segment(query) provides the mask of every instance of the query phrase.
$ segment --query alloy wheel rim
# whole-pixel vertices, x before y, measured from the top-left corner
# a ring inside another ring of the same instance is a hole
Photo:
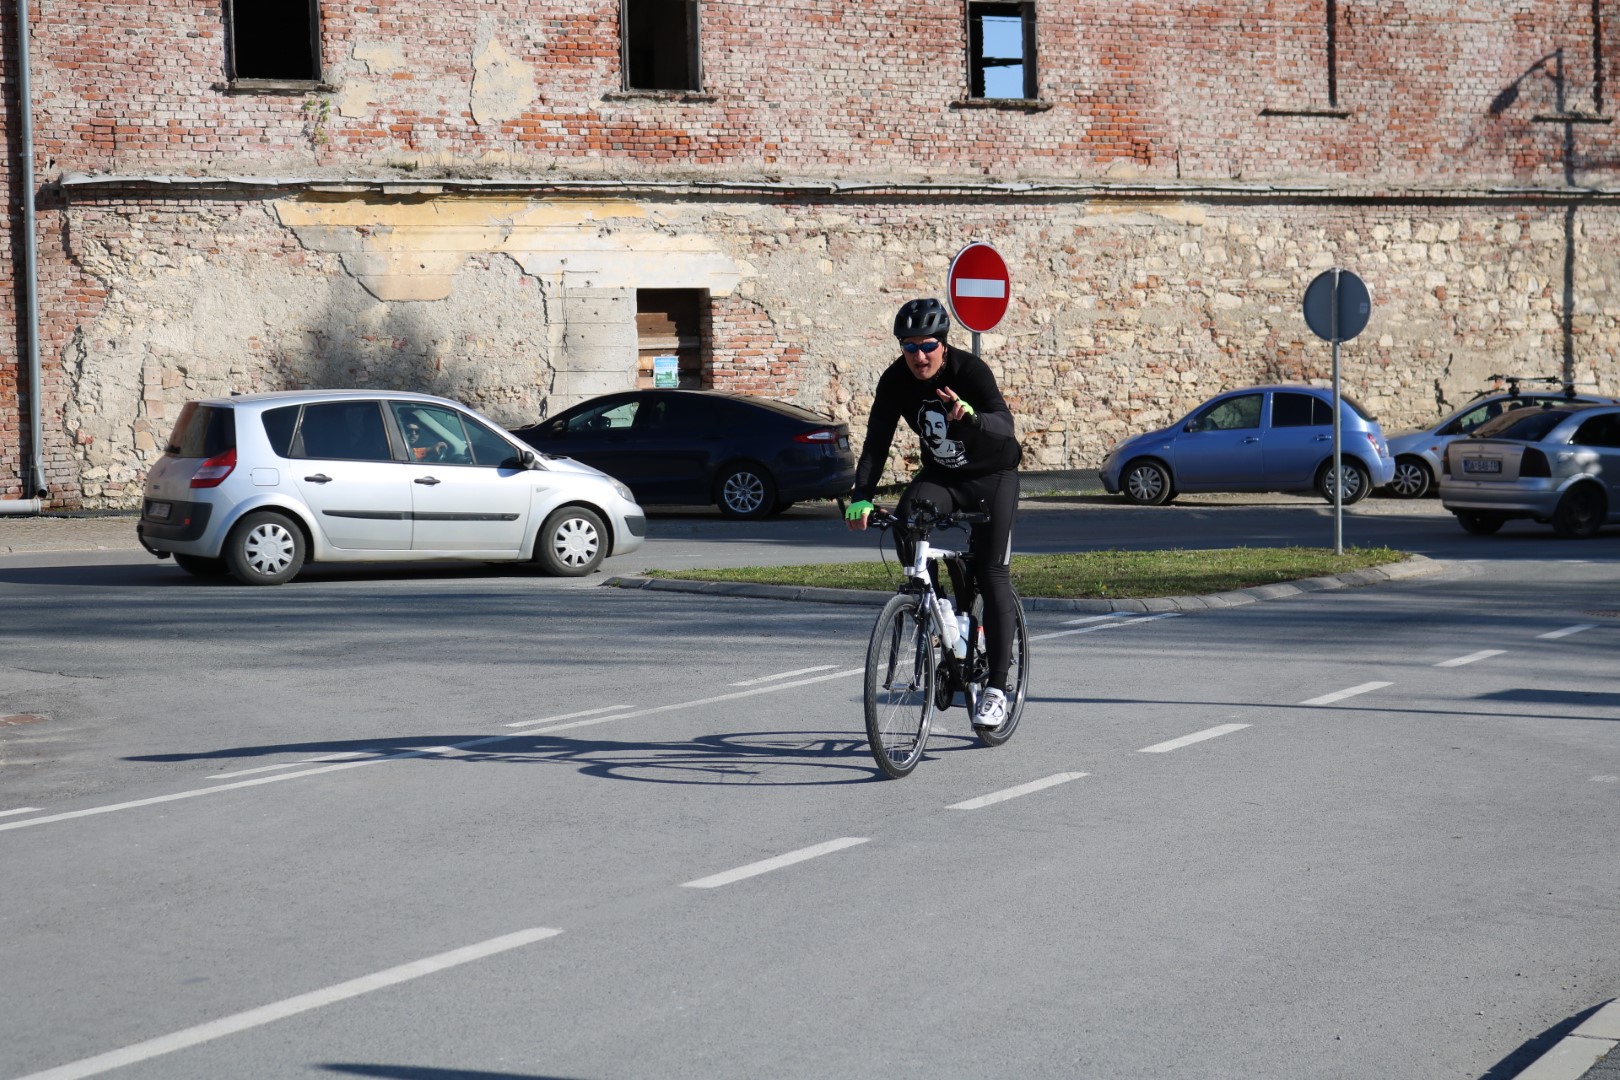
[[[1394,476],[1391,482],[1391,486],[1399,495],[1413,495],[1424,486],[1424,479],[1421,466],[1410,463],[1397,463]]]
[[[561,561],[570,566],[581,566],[589,563],[598,549],[599,541],[594,528],[581,519],[572,519],[560,525],[554,538],[553,549]]]
[[[1140,469],[1132,472],[1129,482],[1131,493],[1140,499],[1150,499],[1156,497],[1162,489],[1162,484],[1158,471],[1151,469]]]
[[[737,473],[728,478],[725,487],[725,499],[730,507],[740,513],[750,513],[759,507],[763,500],[763,484],[758,477],[750,473]]]
[[[290,532],[283,526],[271,524],[255,527],[246,538],[244,550],[248,564],[257,573],[268,576],[280,573],[291,563],[294,546]]]

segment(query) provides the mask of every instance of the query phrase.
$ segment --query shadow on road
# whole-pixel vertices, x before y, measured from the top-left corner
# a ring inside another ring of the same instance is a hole
[[[1599,1004],[1552,1026],[1527,1041],[1499,1061],[1479,1077],[1478,1080],[1507,1080],[1516,1077],[1561,1040],[1601,1008]]]
[[[356,1076],[383,1078],[387,1080],[571,1080],[556,1074],[516,1073],[429,1067],[348,1063],[326,1063],[318,1066],[320,1070]]]
[[[249,772],[368,763],[389,760],[424,759],[466,764],[556,764],[573,766],[586,776],[651,783],[713,785],[822,786],[862,783],[883,779],[872,764],[865,739],[846,732],[752,732],[713,735],[682,742],[611,741],[517,734],[506,736],[419,736],[386,740],[330,740],[229,748],[211,751],[133,756],[124,760],[157,763],[240,759],[283,754],[315,755]],[[979,746],[964,721],[958,725],[968,734],[933,733],[928,757]]]

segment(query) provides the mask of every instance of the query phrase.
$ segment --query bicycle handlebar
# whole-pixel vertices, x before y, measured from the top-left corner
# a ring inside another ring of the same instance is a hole
[[[985,523],[991,520],[990,513],[973,511],[961,511],[950,514],[941,514],[933,504],[926,500],[920,500],[913,504],[913,515],[910,521],[904,521],[888,508],[875,506],[868,519],[868,524],[879,529],[895,527],[926,533],[935,529],[960,528]]]

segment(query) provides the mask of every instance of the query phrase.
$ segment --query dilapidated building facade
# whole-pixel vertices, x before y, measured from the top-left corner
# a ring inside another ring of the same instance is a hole
[[[0,110],[6,137],[0,356],[0,500],[44,497],[46,506],[131,507],[180,405],[190,397],[292,387],[379,386],[442,392],[514,426],[647,377],[653,355],[678,355],[682,383],[786,397],[860,424],[879,368],[892,357],[891,312],[910,295],[942,295],[949,258],[970,239],[994,242],[1013,275],[1009,314],[982,345],[1013,403],[1030,467],[1091,467],[1118,437],[1162,423],[1214,391],[1263,380],[1324,379],[1330,355],[1299,314],[1305,284],[1331,265],[1355,270],[1373,290],[1372,323],[1343,353],[1345,385],[1393,430],[1430,418],[1498,373],[1561,377],[1620,393],[1620,145],[1612,121],[1614,0],[1294,0],[1058,2],[763,0],[359,0],[146,0],[139,4],[7,0]]]

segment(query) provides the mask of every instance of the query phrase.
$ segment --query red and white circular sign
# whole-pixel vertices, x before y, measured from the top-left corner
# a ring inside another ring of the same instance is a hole
[[[973,242],[964,247],[954,258],[949,268],[947,288],[949,304],[957,320],[970,331],[986,332],[997,326],[1005,314],[1010,298],[1010,276],[1004,260],[991,245],[980,242]]]

